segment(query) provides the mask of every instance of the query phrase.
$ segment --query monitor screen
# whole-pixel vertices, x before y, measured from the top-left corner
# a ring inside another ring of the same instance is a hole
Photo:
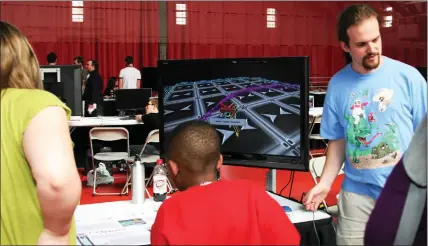
[[[144,88],[146,89],[120,89],[115,91],[116,101],[116,109],[119,110],[138,110],[145,109],[146,105],[147,105],[152,93],[151,89]]]
[[[266,167],[280,169],[307,170],[308,142],[307,136],[308,120],[308,57],[285,57],[281,58],[217,59],[201,60],[159,61],[159,67],[162,86],[160,110],[163,114],[164,129],[161,133],[161,139],[167,138],[169,132],[182,122],[200,119],[208,122],[216,128],[221,140],[222,153],[227,164]]]

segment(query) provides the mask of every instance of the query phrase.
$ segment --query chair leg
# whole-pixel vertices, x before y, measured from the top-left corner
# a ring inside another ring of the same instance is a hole
[[[324,139],[323,142],[324,143],[326,147],[323,154],[325,156],[327,153],[328,149],[328,145],[326,141]]]
[[[127,175],[129,180],[131,180],[132,176],[131,177],[132,173],[130,173],[130,170],[127,170]],[[129,181],[129,185],[126,186],[126,193],[128,196],[129,192],[129,187],[130,183]]]
[[[132,176],[132,174],[130,174],[129,170],[127,173],[127,180],[124,187],[123,188],[121,192],[121,196],[123,194],[129,194],[129,185],[131,185],[130,181]]]
[[[96,184],[97,186],[96,181],[96,177],[97,171],[95,167],[93,170],[93,175],[94,173],[93,178],[93,191],[92,196],[93,196],[97,195],[96,190]]]
[[[145,190],[148,196],[148,198],[151,198],[151,196],[147,188]]]
[[[146,187],[148,187],[148,186],[152,180],[153,178],[154,172],[152,172],[148,179],[146,183]]]
[[[175,192],[176,191],[178,190],[174,188],[173,187],[171,181],[170,182],[169,178],[167,178],[167,184],[170,191],[167,193],[171,194]]]

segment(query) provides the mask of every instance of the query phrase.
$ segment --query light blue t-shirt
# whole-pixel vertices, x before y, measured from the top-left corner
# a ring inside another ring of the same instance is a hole
[[[320,133],[323,138],[334,140],[345,138],[346,142],[345,169],[345,178],[341,187],[347,191],[369,196],[377,200],[391,171],[406,150],[417,127],[427,112],[427,84],[421,74],[414,68],[408,65],[390,58],[383,56],[383,62],[377,70],[368,74],[360,74],[354,71],[350,64],[345,67],[333,76],[329,84],[324,106]]]

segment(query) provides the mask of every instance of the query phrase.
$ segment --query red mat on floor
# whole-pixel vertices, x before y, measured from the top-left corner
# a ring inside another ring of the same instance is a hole
[[[254,168],[230,166],[223,166],[221,170],[221,178],[230,180],[237,179],[245,179],[252,180],[258,184],[265,187],[266,185],[265,181],[268,170],[263,168]],[[107,202],[132,199],[132,192],[130,189],[130,196],[125,196],[112,195],[110,196],[92,196],[92,187],[88,187],[86,184],[86,176],[82,176],[82,191],[81,204],[87,204]],[[291,197],[299,201],[300,201],[303,193],[308,191],[315,185],[309,172],[295,172],[291,193]],[[96,192],[120,192],[122,189],[126,181],[126,174],[123,173],[114,174],[115,182],[111,185],[99,185]],[[339,193],[341,184],[343,179],[343,175],[338,177],[333,185],[330,193],[326,200],[328,206],[337,204],[337,200],[336,195]],[[291,172],[289,171],[277,170],[277,185],[276,190],[278,194],[281,190],[289,181]],[[288,197],[290,193],[291,184],[289,184],[287,188],[284,189],[281,195]],[[151,187],[148,192],[152,192]]]

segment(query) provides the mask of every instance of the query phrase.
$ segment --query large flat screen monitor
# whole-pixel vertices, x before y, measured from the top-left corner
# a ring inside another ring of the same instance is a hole
[[[167,139],[169,132],[181,123],[191,120],[203,120],[208,122],[216,128],[221,139],[221,146],[225,164],[269,168],[308,171],[309,144],[308,135],[308,90],[309,86],[308,63],[308,57],[280,57],[278,58],[218,59],[194,60],[167,60],[158,62],[160,80],[162,88],[160,96],[160,111],[163,116],[164,129],[160,129],[161,139]]]

